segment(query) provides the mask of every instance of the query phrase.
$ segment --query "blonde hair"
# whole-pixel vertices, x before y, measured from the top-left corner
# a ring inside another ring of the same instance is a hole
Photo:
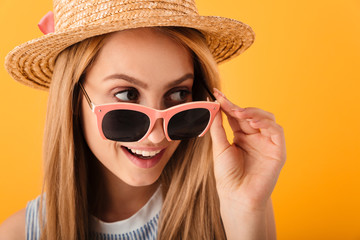
[[[80,119],[81,96],[79,92],[78,83],[95,58],[104,43],[106,35],[102,35],[85,40],[68,48],[61,52],[56,60],[52,81],[50,89],[44,140],[44,184],[42,198],[40,206],[45,205],[45,216],[40,212],[41,239],[89,239],[91,230],[89,226],[90,211],[95,203],[94,194],[97,186],[88,176],[90,171],[96,171],[94,165],[97,161],[86,144],[82,134]],[[204,137],[182,141],[163,171],[160,180],[165,198],[160,216],[158,232],[158,239],[226,239],[221,219],[213,169],[212,142],[208,132]],[[207,95],[200,81],[204,82],[210,88],[217,86],[219,78],[216,63],[207,46],[206,41],[202,34],[194,29],[174,27],[156,27],[155,29],[171,37],[188,48],[193,53],[195,77],[193,90],[194,94],[194,100],[205,99]]]

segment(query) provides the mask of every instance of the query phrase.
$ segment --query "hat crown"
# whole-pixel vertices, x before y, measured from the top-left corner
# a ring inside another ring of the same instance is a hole
[[[156,27],[167,26],[196,29],[204,36],[208,47],[215,61],[219,63],[229,60],[242,53],[253,43],[255,35],[249,26],[236,20],[215,16],[201,16],[198,12],[194,0],[54,0],[54,9],[44,16],[38,25],[45,35],[22,44],[14,48],[5,58],[5,66],[10,75],[19,82],[40,89],[49,89],[57,57],[66,48],[91,37],[118,31],[143,27]]]
[[[111,22],[115,19],[122,19],[127,20],[134,19],[135,22],[137,18],[148,17],[166,16],[187,15],[199,15],[194,0],[54,0],[55,31],[63,31],[70,28],[74,28],[87,25],[87,26],[102,23]]]

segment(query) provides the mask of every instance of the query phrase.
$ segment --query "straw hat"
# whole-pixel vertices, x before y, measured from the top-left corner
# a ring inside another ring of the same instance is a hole
[[[241,22],[231,19],[214,16],[200,16],[193,0],[54,0],[54,15],[48,14],[42,21],[40,28],[48,34],[25,43],[13,49],[6,57],[5,66],[10,75],[16,80],[26,85],[45,90],[49,88],[55,61],[58,54],[67,47],[90,37],[121,30],[141,27],[162,26],[178,26],[194,28],[202,32],[205,36],[209,47],[215,59],[219,63],[237,56],[248,48],[254,42],[254,33],[249,26]]]

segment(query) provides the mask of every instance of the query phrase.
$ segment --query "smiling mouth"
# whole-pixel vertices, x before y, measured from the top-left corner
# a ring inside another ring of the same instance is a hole
[[[137,157],[145,160],[150,159],[158,155],[161,151],[162,150],[152,151],[147,151],[131,149],[124,146],[123,146],[129,153]]]

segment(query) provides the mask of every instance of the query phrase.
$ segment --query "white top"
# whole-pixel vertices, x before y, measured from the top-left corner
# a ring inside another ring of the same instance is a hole
[[[155,235],[156,240],[158,222],[159,216],[161,209],[163,201],[162,192],[160,186],[153,195],[145,205],[141,209],[128,219],[110,223],[102,221],[94,216],[91,217],[91,228],[95,233],[100,234],[110,235],[108,239],[111,239],[111,234],[116,235],[120,235],[124,236],[129,235],[129,239],[132,239],[132,235],[137,237],[133,239],[154,239],[149,236]],[[142,238],[142,234],[143,236],[150,235],[146,238]]]
[[[110,223],[102,221],[94,216],[91,216],[91,239],[103,239],[108,240],[119,239],[136,239],[141,240],[156,239],[157,235],[159,215],[163,204],[163,198],[161,188],[160,186],[149,200],[141,209],[128,219]],[[28,203],[26,209],[26,240],[40,240],[38,215],[40,196]]]

